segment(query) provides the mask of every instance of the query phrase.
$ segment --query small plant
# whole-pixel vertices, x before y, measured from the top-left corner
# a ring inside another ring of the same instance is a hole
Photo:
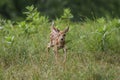
[[[12,44],[14,41],[14,36],[5,36],[5,42],[9,43],[7,44]]]
[[[42,16],[42,14],[41,13],[37,11],[37,7],[36,9],[33,5],[31,6],[26,7],[27,10],[28,11],[23,13],[27,16],[26,19],[27,22],[33,22],[30,24],[37,24],[38,25],[48,22],[48,18],[46,16]]]
[[[61,17],[61,18],[63,21],[68,23],[69,25],[69,21],[73,18],[73,14],[72,16],[71,11],[68,7],[67,9],[64,9],[64,12],[62,16]]]
[[[101,42],[100,40],[101,49],[102,51],[106,51],[106,50],[108,47],[109,42],[108,44],[109,40],[109,33],[107,29],[107,26],[105,24],[102,30],[103,31],[98,32],[101,34]]]
[[[68,7],[67,9],[64,9],[64,12],[62,16],[60,17],[64,19],[69,19],[73,18],[73,14],[72,16],[71,11]]]
[[[18,22],[19,27],[20,27],[23,34],[24,34],[24,33],[29,35],[32,34],[39,32],[38,31],[38,27],[39,29],[40,25],[45,24],[48,22],[48,18],[44,16],[41,15],[40,12],[37,11],[37,7],[36,9],[33,5],[31,6],[26,7],[27,11],[23,13],[27,16],[25,21]]]

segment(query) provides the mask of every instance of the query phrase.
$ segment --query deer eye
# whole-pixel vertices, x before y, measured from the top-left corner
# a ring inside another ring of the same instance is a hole
[[[63,36],[65,37],[67,35],[64,34]]]

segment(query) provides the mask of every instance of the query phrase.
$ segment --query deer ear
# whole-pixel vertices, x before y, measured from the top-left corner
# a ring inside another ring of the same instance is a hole
[[[51,26],[54,27],[55,25],[53,20]]]
[[[65,28],[63,32],[65,33],[69,31],[69,27]]]
[[[60,30],[56,28],[55,28],[53,25],[51,30],[54,32],[59,32]]]
[[[53,20],[51,27],[51,31],[55,33],[60,31],[58,30],[60,29],[55,28],[54,22]]]

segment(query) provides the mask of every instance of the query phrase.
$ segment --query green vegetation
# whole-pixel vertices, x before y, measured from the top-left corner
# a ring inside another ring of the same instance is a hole
[[[109,16],[114,18],[115,17],[120,17],[120,8],[119,10],[120,4],[120,0],[1,0],[0,3],[0,16],[1,16],[8,19],[16,20],[20,20],[25,17],[22,13],[24,10],[25,12],[25,7],[29,5],[35,5],[33,6],[37,7],[38,11],[40,11],[42,15],[46,15],[49,16],[50,19],[56,19],[54,18],[59,17],[63,14],[63,10],[66,8],[70,8],[71,10],[71,12],[74,16],[73,20],[78,21],[78,20],[82,20],[87,17],[92,19]]]
[[[97,20],[92,21],[88,19],[84,22],[72,22],[68,19],[72,17],[74,16],[70,13],[70,9],[66,9],[64,10],[64,14],[59,18],[55,20],[56,27],[60,29],[64,29],[65,27],[69,25],[70,29],[66,37],[68,51],[67,52],[67,60],[65,65],[59,65],[55,64],[55,61],[53,51],[51,50],[47,59],[46,54],[46,47],[49,40],[50,27],[51,23],[48,18],[49,17],[42,16],[41,13],[37,12],[37,9],[36,9],[31,6],[32,7],[27,7],[28,11],[23,13],[27,16],[25,20],[18,22],[13,22],[9,20],[5,20],[1,19],[0,22],[0,80],[119,80],[120,78],[120,46],[120,19],[101,18],[95,19]],[[63,53],[60,49],[60,62],[62,59],[62,55]],[[67,19],[63,19],[63,18],[67,18]]]

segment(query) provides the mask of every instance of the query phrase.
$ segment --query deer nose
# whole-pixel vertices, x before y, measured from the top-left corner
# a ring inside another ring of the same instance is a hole
[[[62,37],[61,40],[64,40]]]

